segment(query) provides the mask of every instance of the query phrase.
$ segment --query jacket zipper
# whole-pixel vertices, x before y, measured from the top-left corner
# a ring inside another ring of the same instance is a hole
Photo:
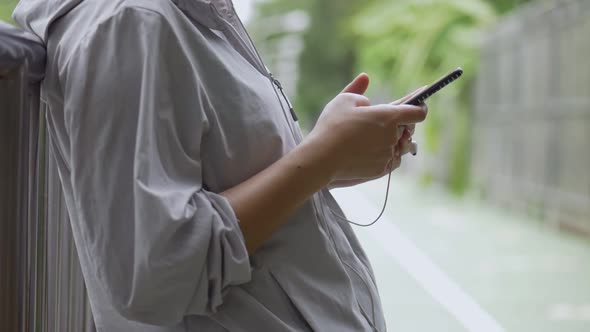
[[[313,207],[317,218],[320,225],[323,224],[324,231],[328,234],[329,239],[338,259],[343,266],[349,266],[347,262],[346,264],[341,257],[337,247],[331,230],[327,224],[327,220],[325,210],[321,208],[321,215],[314,196],[318,195],[317,199],[321,201],[319,195],[320,191],[312,196],[311,201]],[[272,84],[276,86],[287,102],[291,115],[294,121],[297,121],[297,117],[291,104],[285,93],[280,82],[273,77],[272,73],[266,70],[267,76],[270,80]],[[234,16],[238,17],[237,21],[238,21],[249,40],[255,52],[259,64],[262,68],[266,68],[260,55],[247,31],[232,5],[232,11]],[[356,298],[361,313],[374,331],[377,331],[373,321],[371,321],[358,302]],[[214,7],[217,13],[226,24],[235,30],[235,28],[221,16],[215,7]],[[244,47],[246,43],[236,31],[236,35]],[[297,143],[300,141],[292,130],[292,133]],[[372,292],[369,289],[369,295],[373,301],[374,301]],[[365,286],[368,286],[365,280],[361,277],[361,281],[365,282]],[[279,97],[279,102],[282,106],[282,102]],[[292,124],[288,123],[290,129]],[[349,280],[352,278],[348,275]],[[249,49],[247,46],[245,49]],[[345,273],[347,273],[345,268]]]
[[[269,75],[274,84],[277,86],[280,92],[287,104],[289,108],[290,113],[293,119],[293,121],[297,122],[298,118],[290,101],[287,97],[281,84],[279,80],[277,79],[269,72]]]
[[[268,71],[259,53],[243,23],[238,17],[232,3],[232,14],[237,17],[237,21],[238,21],[244,33],[248,38],[252,49],[253,49],[260,66],[266,70],[267,76],[274,85],[276,86],[286,102],[289,109],[290,114],[294,122],[298,122],[298,118],[290,101],[283,89],[282,85],[279,80],[274,77],[270,71]],[[247,43],[237,34],[243,44]],[[224,21],[233,27],[231,24],[224,19]],[[279,101],[282,106],[282,102],[279,97]],[[248,49],[248,47],[245,48]]]

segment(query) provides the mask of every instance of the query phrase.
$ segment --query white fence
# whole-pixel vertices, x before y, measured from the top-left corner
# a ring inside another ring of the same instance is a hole
[[[478,79],[473,132],[472,169],[476,183],[492,201],[540,217],[554,224],[584,232],[590,232],[590,1],[586,0],[538,1],[502,21],[488,36],[483,48],[481,59],[481,72]]]

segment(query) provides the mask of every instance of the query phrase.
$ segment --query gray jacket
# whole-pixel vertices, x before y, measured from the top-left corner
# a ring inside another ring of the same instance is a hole
[[[256,53],[229,0],[21,0],[13,17],[24,29],[38,36],[47,47],[47,66],[41,92],[46,109],[50,144],[55,154],[95,322],[99,331],[360,331],[385,330],[380,303],[370,265],[349,225],[335,217],[331,210],[343,213],[326,188],[312,196],[253,256],[248,256],[237,218],[221,192],[248,179],[294,148],[302,139],[301,132]]]

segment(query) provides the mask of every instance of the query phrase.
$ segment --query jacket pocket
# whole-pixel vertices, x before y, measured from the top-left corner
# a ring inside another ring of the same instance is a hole
[[[284,297],[286,302],[288,302],[290,308],[291,308],[293,316],[298,318],[299,321],[303,323],[306,331],[313,331],[313,330],[308,320],[306,319],[301,310],[298,306],[289,295],[289,294],[281,284],[273,272],[269,270],[269,274],[273,280],[273,281],[280,291],[283,298]]]
[[[313,331],[329,331],[348,332],[371,331],[370,327],[366,319],[355,308],[358,304],[347,282],[325,271],[318,270],[312,276],[294,268],[285,266],[272,270],[271,274],[302,318],[307,324],[307,329]]]
[[[210,317],[229,332],[254,331],[273,331],[304,332],[313,331],[307,321],[273,275],[266,269],[261,269],[254,272],[251,283],[231,288],[224,297],[224,301],[217,312]]]

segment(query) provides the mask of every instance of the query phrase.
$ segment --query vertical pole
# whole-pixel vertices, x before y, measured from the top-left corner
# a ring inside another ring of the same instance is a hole
[[[9,331],[19,331],[19,284],[22,261],[19,261],[19,245],[21,238],[21,228],[19,223],[22,219],[23,208],[23,191],[20,187],[19,172],[22,162],[22,134],[20,126],[23,111],[26,107],[26,101],[23,97],[23,84],[22,80],[24,68],[21,67],[5,75],[0,80],[0,212],[0,326]]]

